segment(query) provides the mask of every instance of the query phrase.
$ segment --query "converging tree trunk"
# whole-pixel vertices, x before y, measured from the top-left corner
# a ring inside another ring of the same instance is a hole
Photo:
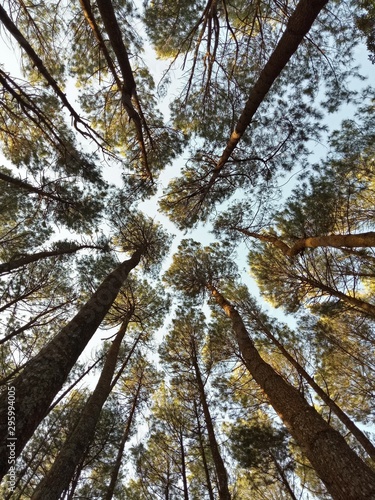
[[[354,234],[335,234],[311,237],[300,238],[293,243],[293,245],[289,246],[278,237],[270,234],[264,234],[253,232],[243,228],[233,227],[233,229],[247,236],[266,242],[271,243],[276,247],[280,249],[285,256],[292,257],[297,255],[307,248],[311,248],[328,247],[344,249],[346,248],[369,247],[375,247],[375,232],[369,232]]]
[[[131,311],[124,320],[107,354],[103,368],[95,389],[82,410],[80,418],[74,429],[73,433],[68,437],[49,471],[43,480],[39,484],[32,497],[33,500],[53,500],[60,497],[62,492],[67,489],[76,469],[80,462],[84,453],[94,437],[96,427],[99,420],[102,408],[108,397],[111,391],[111,384],[115,369],[121,344],[127,329],[132,313]]]
[[[371,458],[371,459],[375,461],[375,447],[362,431],[357,426],[350,418],[329,396],[315,381],[300,364],[286,349],[278,339],[274,336],[270,330],[255,314],[252,317],[256,322],[259,328],[280,351],[289,362],[295,367],[297,371],[307,382],[310,386],[322,400],[332,411],[337,417],[346,427],[362,446]]]
[[[130,432],[133,422],[138,403],[139,398],[142,385],[142,378],[140,378],[133,401],[130,413],[129,414],[124,431],[117,453],[116,460],[111,472],[111,476],[110,483],[108,489],[106,493],[105,500],[111,500],[113,497],[123,457],[126,442],[127,442],[130,436]]]
[[[310,29],[315,20],[321,11],[328,2],[328,0],[300,0],[295,10],[292,14],[288,22],[286,29],[252,89],[243,111],[229,139],[226,147],[216,165],[214,171],[210,180],[208,189],[213,184],[233,152],[238,143],[249,125],[260,105],[276,80]]]
[[[218,444],[216,438],[215,432],[205,392],[200,370],[199,368],[194,339],[191,340],[192,347],[192,362],[195,373],[195,377],[197,384],[207,430],[210,447],[213,459],[218,480],[219,490],[219,496],[220,500],[231,500],[231,497],[228,486],[228,477],[224,462],[221,456]]]
[[[37,252],[33,254],[22,255],[22,256],[16,259],[6,262],[0,264],[0,273],[6,273],[31,263],[36,262],[40,260],[45,259],[50,257],[59,256],[72,254],[82,249],[103,249],[103,247],[92,245],[80,245],[72,244],[66,248],[64,248],[53,250]]]
[[[212,484],[205,450],[203,436],[203,432],[200,420],[200,416],[198,410],[197,404],[194,401],[194,410],[196,418],[197,424],[197,429],[199,446],[203,464],[206,480],[208,494],[210,500],[214,500],[214,496]]]
[[[246,367],[268,398],[271,404],[293,436],[325,485],[328,491],[335,500],[363,500],[375,497],[375,473],[358,456],[349,446],[339,432],[333,429],[306,401],[299,392],[275,372],[273,368],[261,358],[248,333],[240,315],[233,305],[212,285],[207,284],[207,288],[211,293],[217,303],[231,320],[233,329]]]
[[[21,373],[11,384],[15,394],[15,405],[16,425],[14,453],[17,458],[41,421],[45,417],[54,398],[61,388],[72,368],[101,323],[111,306],[131,270],[139,264],[144,249],[137,249],[130,259],[123,262],[111,273],[104,280],[93,295],[70,322],[27,364]],[[7,414],[8,410],[7,391],[3,391],[1,395],[0,420],[0,477],[4,476],[10,466],[8,462],[8,431]]]

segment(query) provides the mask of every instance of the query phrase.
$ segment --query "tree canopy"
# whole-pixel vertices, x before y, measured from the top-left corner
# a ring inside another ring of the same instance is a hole
[[[375,287],[374,77],[375,11],[372,2],[361,0],[205,0],[148,0],[6,1],[0,7],[1,45],[6,55],[0,62],[0,495],[6,499],[200,500],[293,499],[361,500],[375,497],[374,393]]]

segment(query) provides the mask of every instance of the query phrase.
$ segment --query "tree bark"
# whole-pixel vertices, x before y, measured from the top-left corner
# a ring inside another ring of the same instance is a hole
[[[216,165],[213,173],[210,179],[207,191],[214,183],[216,179],[230,157],[247,128],[250,124],[253,117],[273,84],[298,48],[306,34],[308,33],[313,23],[321,11],[328,2],[328,0],[300,0],[295,10],[292,14],[287,24],[286,29],[252,89],[243,111],[238,121],[236,126],[229,139],[226,147]]]
[[[195,378],[197,383],[200,399],[202,405],[204,417],[207,429],[210,447],[213,459],[218,480],[219,490],[219,496],[220,500],[231,500],[231,497],[228,486],[228,477],[224,462],[221,456],[218,444],[216,439],[215,432],[205,393],[204,387],[198,363],[194,339],[192,339],[192,362],[195,373]]]
[[[131,270],[139,264],[143,250],[138,248],[129,260],[124,261],[111,273],[104,280],[93,295],[70,322],[33,358],[28,362],[22,372],[12,383],[15,393],[16,434],[15,447],[15,454],[17,458],[41,421],[45,417],[54,398],[60,390],[70,371],[106,315]],[[8,435],[7,414],[8,410],[7,391],[3,391],[1,395],[0,420],[0,479],[9,470],[7,441]]]
[[[124,431],[117,454],[115,463],[111,473],[111,477],[109,486],[105,496],[105,500],[111,500],[113,497],[119,472],[121,465],[126,442],[128,441],[132,424],[137,406],[141,388],[142,386],[142,380],[140,380],[134,397],[133,402],[131,409]]]
[[[48,192],[41,188],[32,185],[27,182],[4,173],[0,171],[0,180],[20,188],[26,191],[37,194],[43,198],[50,199],[60,203],[65,203],[71,205],[75,204],[73,202],[65,199],[55,194]]]
[[[280,239],[279,237],[267,234],[263,234],[252,232],[242,228],[234,227],[234,229],[247,236],[255,238],[259,240],[271,243],[276,247],[280,249],[285,256],[289,257],[293,257],[297,255],[307,248],[329,247],[340,248],[375,247],[375,232],[368,232],[356,234],[344,234],[346,235],[335,234],[312,237],[301,238],[294,242],[292,246],[289,246]]]
[[[350,418],[329,396],[315,381],[299,363],[285,348],[277,338],[272,333],[268,327],[254,315],[253,318],[261,330],[272,343],[277,346],[277,347],[287,360],[295,367],[297,371],[307,382],[316,393],[353,435],[362,446],[371,458],[371,459],[375,461],[375,447],[361,430],[356,425]]]
[[[110,393],[111,389],[111,383],[115,370],[121,344],[126,332],[132,313],[129,313],[123,322],[120,329],[112,343],[107,355],[100,377],[94,390],[82,411],[78,422],[74,429],[73,433],[68,437],[48,473],[37,487],[32,497],[33,500],[54,500],[60,497],[63,491],[67,489],[77,467],[81,461],[86,450],[94,438],[95,430],[101,414],[102,408]]]
[[[332,496],[336,500],[360,500],[375,498],[375,472],[366,465],[348,445],[343,437],[326,422],[306,401],[299,392],[275,372],[273,368],[261,358],[248,333],[240,315],[233,305],[212,285],[207,284],[207,288],[218,304],[232,321],[232,325],[245,365],[254,379],[265,393],[274,409],[299,445]]]

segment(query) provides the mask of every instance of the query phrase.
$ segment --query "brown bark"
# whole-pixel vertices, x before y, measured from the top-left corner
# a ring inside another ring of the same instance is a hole
[[[112,47],[116,55],[117,61],[119,65],[123,81],[121,87],[122,103],[130,119],[134,121],[137,140],[142,153],[143,163],[149,177],[152,181],[152,175],[149,166],[142,125],[142,121],[145,123],[137,95],[136,89],[136,85],[129,59],[120,28],[118,24],[112,2],[111,0],[97,0],[97,5]],[[140,112],[135,109],[132,102],[133,98]],[[84,0],[84,5],[88,5],[88,0]]]
[[[272,333],[268,327],[254,315],[253,317],[261,330],[280,351],[289,362],[295,367],[297,371],[308,383],[311,387],[322,400],[332,411],[353,435],[362,446],[371,458],[371,459],[375,461],[375,447],[366,436],[355,424],[350,418],[329,396],[315,381],[289,352],[285,348]]]
[[[207,402],[206,396],[197,358],[194,339],[192,339],[192,362],[195,373],[195,377],[197,384],[207,430],[210,447],[213,459],[218,480],[219,492],[219,496],[220,500],[231,500],[231,497],[228,486],[228,475],[219,449],[211,416]]]
[[[343,437],[335,430],[311,407],[297,390],[276,373],[274,369],[262,359],[254,345],[238,312],[232,304],[214,287],[208,283],[207,287],[218,304],[232,321],[232,326],[245,364],[254,379],[265,393],[274,409],[299,445],[332,496],[336,500],[358,500],[375,498],[375,473],[358,456],[348,445]]]
[[[45,417],[54,398],[60,390],[70,371],[107,313],[131,270],[139,264],[143,250],[139,248],[130,259],[123,262],[111,273],[104,280],[93,295],[70,322],[33,358],[28,362],[22,372],[12,383],[15,390],[16,438],[15,445],[15,453],[17,458],[41,421]],[[3,391],[1,395],[0,420],[0,478],[9,470],[7,440],[8,435],[7,416],[8,407],[7,400],[7,391]]]
[[[321,236],[301,238],[294,242],[292,246],[289,246],[280,239],[279,237],[268,234],[263,234],[252,232],[242,228],[234,227],[234,229],[247,236],[255,238],[261,241],[272,243],[276,247],[280,249],[285,256],[289,257],[293,257],[297,255],[307,248],[329,247],[338,248],[375,247],[375,232],[370,232],[355,234],[344,234],[346,235],[334,234]]]
[[[140,378],[137,388],[136,392],[134,396],[133,402],[120,444],[119,447],[116,458],[116,461],[112,469],[110,483],[107,491],[105,496],[105,500],[111,500],[113,497],[121,465],[126,442],[128,441],[130,435],[130,431],[133,421],[136,409],[137,409],[138,401],[142,385],[142,381]]]
[[[77,245],[73,244],[70,248],[64,249],[59,249],[47,251],[43,251],[32,254],[27,255],[23,255],[22,257],[4,263],[0,263],[0,273],[7,273],[13,270],[31,263],[50,257],[56,256],[60,256],[74,253],[82,249],[97,249],[102,248],[94,245]]]
[[[196,416],[197,422],[197,428],[199,445],[201,453],[203,465],[205,473],[206,480],[208,493],[210,500],[215,500],[214,497],[212,485],[206,456],[203,439],[203,434],[200,422],[200,418],[198,413],[198,409],[196,403],[194,403],[194,408]]]
[[[112,343],[107,355],[100,377],[94,390],[82,411],[79,420],[74,429],[73,433],[68,437],[53,464],[47,474],[37,487],[32,497],[33,500],[54,500],[60,497],[63,491],[67,489],[76,468],[81,461],[84,454],[94,437],[96,427],[99,420],[102,408],[110,393],[111,389],[111,383],[115,370],[121,344],[126,332],[132,313],[129,313],[123,322],[118,333]]]
[[[207,188],[207,192],[213,184],[233,152],[244,133],[251,122],[254,115],[275,81],[278,77],[309,31],[313,23],[321,11],[328,2],[328,0],[300,0],[295,10],[292,14],[289,20],[285,30],[270,58],[261,72],[253,88],[252,88],[244,109],[238,121],[236,126],[229,139],[227,145],[222,154],[215,167]]]

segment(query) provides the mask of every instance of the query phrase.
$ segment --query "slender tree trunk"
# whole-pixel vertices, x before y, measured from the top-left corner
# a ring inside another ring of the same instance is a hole
[[[273,368],[261,358],[248,333],[240,315],[232,304],[213,286],[208,283],[207,287],[218,304],[232,321],[232,325],[245,365],[255,380],[265,393],[271,404],[293,436],[325,485],[328,491],[335,500],[358,500],[375,498],[375,472],[367,466],[349,446],[343,437],[326,422],[306,401],[299,392],[275,372]]]
[[[189,500],[188,490],[188,486],[186,472],[186,463],[185,450],[184,446],[182,433],[181,432],[179,442],[180,440],[181,461],[181,471],[183,486],[184,496],[184,500]]]
[[[208,189],[213,185],[216,179],[230,157],[247,128],[250,124],[257,110],[272,86],[293,55],[296,51],[306,35],[309,31],[313,23],[321,11],[328,2],[328,0],[300,0],[295,10],[292,14],[289,20],[285,30],[270,58],[261,72],[253,88],[252,88],[244,109],[229,139],[226,147],[216,165],[209,183]]]
[[[143,251],[139,248],[130,259],[122,263],[111,273],[104,280],[93,295],[70,322],[32,359],[28,362],[22,372],[12,383],[15,394],[16,436],[15,445],[15,454],[17,458],[41,421],[45,417],[54,398],[60,390],[70,371],[106,315],[131,270],[138,265]],[[7,414],[8,410],[7,391],[3,391],[1,395],[0,420],[0,479],[9,468],[7,443],[8,433]]]
[[[136,392],[128,419],[125,428],[116,457],[116,461],[112,469],[110,483],[107,491],[105,496],[105,500],[110,500],[113,498],[114,492],[118,477],[119,472],[121,465],[126,442],[128,441],[132,424],[137,406],[141,388],[142,386],[142,379],[140,379]]]
[[[294,493],[293,489],[292,489],[290,484],[285,473],[285,472],[275,456],[271,453],[271,456],[274,463],[277,471],[280,477],[282,483],[289,495],[292,500],[298,500]]]
[[[75,472],[73,480],[70,486],[70,490],[67,496],[67,500],[74,500],[75,496],[75,492],[77,488],[80,476],[82,472],[84,464],[85,456],[81,459],[81,461],[78,467]],[[87,453],[87,450],[86,450],[84,455],[88,454]]]
[[[210,500],[215,500],[208,466],[207,461],[203,440],[203,435],[199,417],[198,410],[196,404],[194,404],[196,417],[197,421],[199,446],[201,451],[202,460],[206,478],[207,488]]]
[[[330,286],[320,282],[312,278],[301,276],[300,279],[302,283],[306,283],[314,288],[319,289],[334,297],[338,298],[344,302],[352,306],[357,309],[366,313],[371,317],[375,318],[375,305],[358,298],[346,294],[335,289]]]
[[[54,500],[60,497],[61,493],[68,488],[69,484],[76,468],[79,464],[86,450],[94,438],[95,430],[101,414],[102,408],[110,393],[111,387],[111,383],[115,370],[121,344],[126,332],[132,313],[129,313],[123,322],[107,354],[105,363],[95,389],[83,409],[79,420],[72,433],[65,442],[47,475],[38,485],[32,497],[33,500]]]
[[[301,238],[294,242],[292,246],[289,246],[276,236],[268,234],[263,234],[249,231],[245,229],[237,227],[233,227],[233,229],[247,236],[263,241],[271,243],[276,247],[280,249],[285,256],[292,257],[297,255],[307,248],[330,247],[343,249],[347,248],[368,247],[375,247],[375,232],[370,232],[354,234],[343,234],[345,235],[335,234],[312,237]]]
[[[119,65],[123,81],[121,86],[122,104],[128,115],[130,120],[133,120],[135,127],[137,140],[142,154],[142,159],[149,178],[152,180],[152,175],[149,166],[146,148],[143,134],[142,121],[142,114],[139,101],[137,96],[135,79],[133,74],[125,45],[123,39],[121,30],[118,24],[114,8],[111,0],[97,0],[96,2],[112,47]],[[133,97],[141,113],[135,109],[132,102]]]
[[[78,250],[91,248],[97,249],[102,248],[94,245],[73,245],[69,248],[65,249],[59,249],[47,251],[43,251],[32,254],[27,255],[23,255],[22,257],[4,263],[0,263],[0,274],[9,272],[13,270],[34,262],[50,257],[66,255],[74,253],[78,251]]]
[[[285,348],[273,334],[267,326],[254,314],[252,317],[256,322],[257,325],[266,336],[268,338],[274,343],[288,361],[295,367],[297,371],[308,383],[316,393],[354,436],[362,446],[371,458],[371,459],[375,461],[375,447],[362,431],[360,430],[350,418],[329,396],[315,381],[299,363]]]
[[[26,53],[32,62],[54,91],[62,103],[69,111],[73,119],[75,128],[81,133],[86,136],[88,135],[87,130],[92,132],[91,137],[95,140],[94,136],[98,136],[81,118],[72,106],[68,100],[65,93],[62,91],[57,82],[45,66],[43,62],[32,47],[28,41],[13,22],[11,18],[8,15],[5,9],[0,4],[0,21],[19,44]],[[78,123],[83,124],[86,130],[80,130],[78,127]]]
[[[224,462],[221,456],[218,444],[217,442],[214,428],[205,393],[204,387],[198,363],[194,339],[192,339],[192,361],[195,372],[195,377],[197,384],[205,421],[212,455],[218,480],[219,488],[219,496],[220,500],[231,500],[231,497],[228,486],[228,477]]]
[[[75,204],[72,201],[66,200],[56,194],[51,193],[44,190],[26,182],[6,174],[0,171],[0,180],[15,186],[24,190],[28,192],[37,194],[43,198],[50,199],[60,203],[65,203],[71,205]]]

